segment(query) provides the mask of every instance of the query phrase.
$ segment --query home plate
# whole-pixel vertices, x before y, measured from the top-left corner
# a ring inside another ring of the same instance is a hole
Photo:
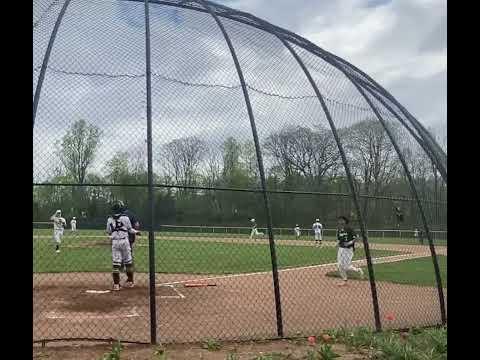
[[[87,290],[84,292],[92,294],[103,294],[108,293],[111,291],[109,290]]]

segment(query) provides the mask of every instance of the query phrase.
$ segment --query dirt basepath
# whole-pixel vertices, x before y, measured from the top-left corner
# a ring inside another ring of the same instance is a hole
[[[156,296],[158,340],[162,342],[196,342],[208,338],[227,339],[254,339],[276,337],[277,331],[274,296],[271,272],[212,276],[207,277],[217,286],[201,287],[184,287],[186,281],[205,278],[201,275],[179,274],[156,274],[157,292]],[[111,281],[111,275],[107,273],[62,273],[58,274],[34,274],[33,279],[34,320],[33,325],[34,340],[46,339],[93,338],[113,338],[132,341],[150,342],[150,328],[148,274],[136,274],[136,288],[113,292],[106,292]],[[338,287],[336,279],[324,275],[335,268],[335,263],[315,266],[280,270],[279,275],[284,331],[285,335],[317,333],[322,329],[344,326],[374,326],[370,285],[365,281],[351,281],[347,287]],[[440,322],[437,288],[377,282],[377,287],[383,327],[402,327],[432,325]],[[428,247],[415,245],[371,244],[374,249],[403,251],[402,255],[376,259],[374,263],[399,261],[411,258],[430,256]],[[446,255],[446,247],[437,247],[437,253]],[[216,238],[211,241],[222,241]]]

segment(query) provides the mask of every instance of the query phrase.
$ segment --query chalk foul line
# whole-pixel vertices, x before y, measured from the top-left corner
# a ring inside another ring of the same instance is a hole
[[[51,311],[45,314],[45,318],[50,319],[60,319],[77,320],[100,319],[108,319],[129,318],[138,317],[140,316],[137,311],[136,307],[132,307],[129,314],[115,314],[111,315],[105,314],[98,314],[92,315],[88,314],[76,315],[72,315],[71,313],[65,314],[58,313],[57,311]]]
[[[236,274],[222,275],[210,277],[194,279],[183,280],[170,282],[160,283],[155,286],[179,285],[192,282],[192,283],[213,280],[219,280],[240,277],[260,276],[262,275],[271,274],[271,271],[265,271],[263,272],[257,272]],[[431,256],[426,253],[419,253],[415,254],[409,253],[410,254],[405,254],[389,256],[385,257],[373,258],[372,261],[373,264],[388,263],[396,262],[411,259],[421,258]],[[336,263],[330,263],[300,267],[291,268],[278,270],[279,273],[297,271],[309,269],[313,269],[336,266],[338,264]],[[361,264],[367,263],[365,259],[351,261],[353,263],[358,264],[363,263]]]

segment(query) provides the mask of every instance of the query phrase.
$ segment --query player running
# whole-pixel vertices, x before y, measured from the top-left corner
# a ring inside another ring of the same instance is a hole
[[[294,232],[296,239],[299,239],[301,235],[301,230],[298,224],[297,223],[294,229]]]
[[[73,217],[70,223],[71,227],[71,231],[74,232],[76,232],[76,217]]]
[[[394,206],[394,210],[397,224],[397,228],[400,228],[400,224],[403,223],[404,219],[404,217],[402,209],[400,207],[396,206],[395,208]]]
[[[316,245],[319,246],[321,245],[322,239],[322,234],[323,226],[319,221],[319,219],[316,219],[312,226],[312,228],[314,232],[314,240]]]
[[[338,251],[337,255],[338,269],[340,276],[343,280],[337,285],[342,286],[347,285],[347,271],[353,271],[358,273],[363,280],[364,275],[363,270],[352,265],[352,261],[354,253],[354,244],[357,239],[357,235],[352,228],[348,226],[349,221],[347,217],[341,215],[338,219],[337,231]]]
[[[256,220],[253,218],[251,218],[250,221],[252,223],[252,227],[250,237],[250,239],[252,239],[257,236],[264,236],[264,234],[263,232],[259,232],[257,228]]]
[[[57,210],[54,215],[53,214],[50,218],[53,222],[54,228],[53,235],[53,239],[56,245],[56,253],[60,253],[60,246],[62,235],[63,237],[64,228],[66,225],[66,221],[61,215],[61,210]]]
[[[129,219],[126,215],[122,213],[122,203],[115,203],[112,207],[113,215],[108,218],[106,230],[112,241],[112,263],[113,269],[112,273],[113,281],[113,290],[116,291],[120,290],[120,269],[123,263],[126,268],[127,280],[123,286],[132,288],[134,285],[134,272],[132,255],[128,235],[129,233],[138,234],[140,233],[133,228]]]

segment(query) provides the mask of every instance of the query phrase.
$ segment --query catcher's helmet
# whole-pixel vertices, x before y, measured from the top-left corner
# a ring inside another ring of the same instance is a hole
[[[111,208],[113,213],[115,214],[119,213],[123,211],[125,207],[123,202],[120,199],[112,204],[112,208]]]

